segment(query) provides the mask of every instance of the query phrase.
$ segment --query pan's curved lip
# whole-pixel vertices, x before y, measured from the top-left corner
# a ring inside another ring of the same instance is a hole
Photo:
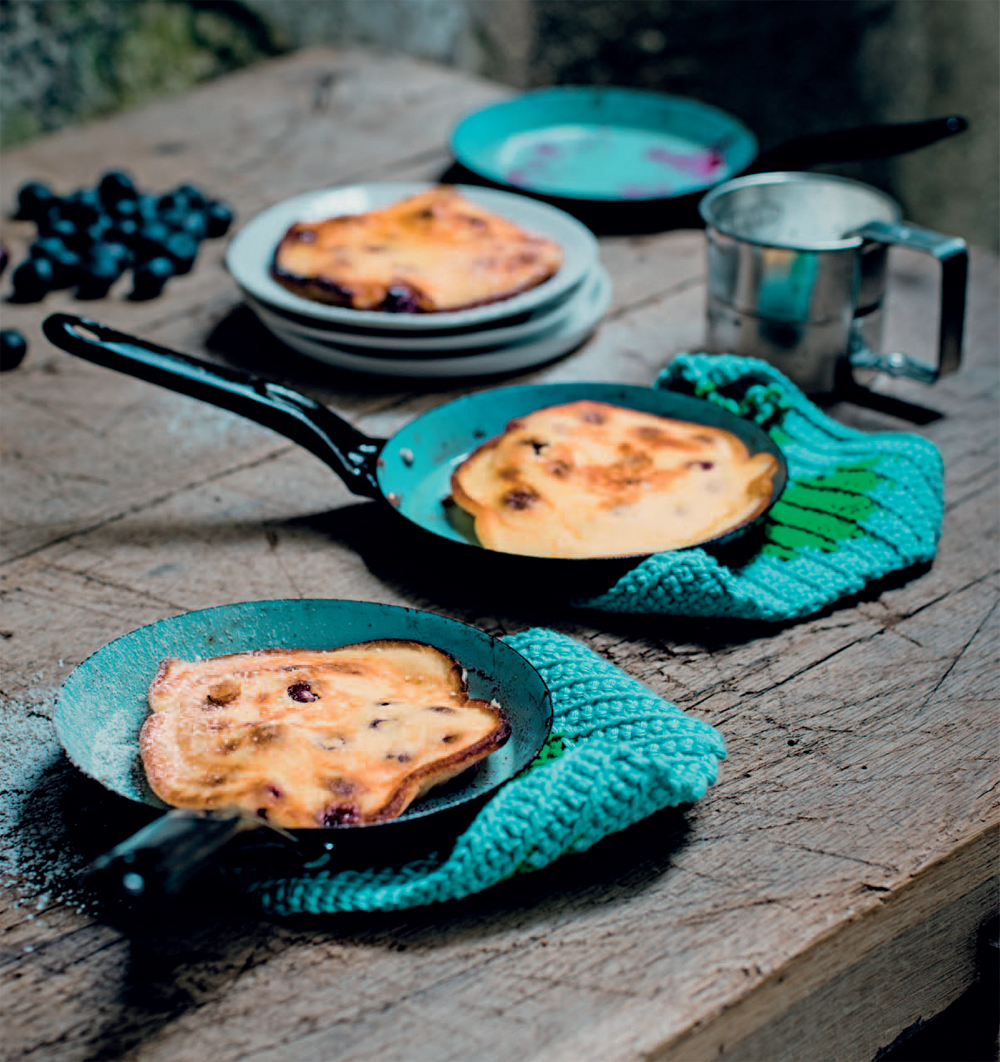
[[[404,461],[412,462],[413,450],[408,444],[410,431],[423,431],[436,414],[455,419],[460,407],[495,401],[496,397],[532,393],[539,399],[517,409],[515,416],[577,398],[589,398],[615,403],[615,395],[623,396],[619,403],[628,406],[627,396],[651,398],[651,402],[629,407],[732,430],[753,453],[766,452],[775,457],[778,466],[773,475],[771,497],[759,512],[719,534],[676,549],[582,557],[548,557],[491,550],[468,538],[456,538],[409,514],[404,501],[396,510],[413,524],[456,545],[489,555],[560,566],[568,572],[571,565],[594,565],[613,562],[639,562],[658,553],[671,553],[722,545],[736,539],[766,517],[781,496],[788,483],[788,464],[784,452],[761,425],[702,398],[647,386],[595,381],[516,385],[468,394],[423,413],[393,435],[382,448],[377,475],[383,496],[391,500],[400,494],[389,480],[393,470],[388,459],[394,453],[404,454]],[[706,420],[665,410],[664,404],[711,415]],[[470,448],[485,441],[489,433],[483,433]],[[453,455],[452,465],[457,464],[460,455]]]
[[[492,795],[531,764],[551,734],[553,715],[552,696],[538,669],[524,655],[502,640],[463,620],[408,606],[342,598],[277,598],[277,599],[246,600],[183,612],[126,631],[92,652],[68,675],[59,692],[53,718],[56,733],[67,756],[80,771],[104,785],[110,791],[135,803],[167,811],[169,806],[155,797],[142,780],[145,797],[96,774],[80,752],[80,742],[74,739],[68,706],[78,693],[75,687],[79,683],[93,684],[93,672],[100,669],[102,655],[113,654],[114,648],[129,649],[154,631],[162,633],[173,626],[196,622],[198,618],[241,612],[282,613],[291,610],[302,613],[304,622],[310,610],[319,611],[333,606],[355,611],[379,610],[396,616],[413,616],[417,623],[437,629],[437,631],[449,628],[471,632],[466,636],[481,641],[492,653],[512,654],[524,670],[520,678],[522,681],[531,676],[538,684],[531,707],[538,714],[537,728],[512,765],[500,769],[500,777],[488,778],[485,783],[472,791],[458,791],[438,801],[425,797],[393,820],[365,825],[341,824],[293,831],[305,835],[368,831],[376,828],[401,826],[466,804],[474,805]],[[433,628],[423,639],[453,656],[466,668],[468,662],[461,659],[461,650],[435,641]],[[327,641],[324,647],[337,647],[379,637],[375,632],[364,639],[353,635],[335,645]],[[130,746],[130,768],[134,772],[134,761],[138,758],[134,742],[138,728],[133,725]],[[161,647],[156,653],[144,653],[150,659],[161,659],[171,653]],[[244,650],[221,650],[197,655],[219,655],[225,651],[244,651],[258,646],[247,644]],[[114,678],[106,680],[106,692],[114,693]],[[149,639],[149,644],[162,644],[162,638]],[[409,636],[419,641],[419,636],[412,632]],[[114,703],[110,696],[103,703]],[[512,749],[513,732],[508,743]],[[106,721],[112,723],[109,712]]]

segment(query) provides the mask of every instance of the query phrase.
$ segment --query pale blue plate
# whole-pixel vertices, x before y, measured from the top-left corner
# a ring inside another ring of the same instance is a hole
[[[631,201],[667,199],[707,189],[744,171],[757,156],[758,144],[752,132],[739,120],[721,110],[695,100],[629,88],[598,86],[566,86],[536,90],[477,111],[463,119],[453,132],[451,146],[456,160],[471,172],[496,183],[542,195],[586,200]]]

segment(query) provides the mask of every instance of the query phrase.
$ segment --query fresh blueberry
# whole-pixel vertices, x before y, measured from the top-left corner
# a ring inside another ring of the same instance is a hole
[[[113,255],[103,253],[103,248],[98,248],[93,257],[83,263],[79,282],[76,292],[77,299],[97,299],[106,297],[111,286],[124,272],[125,264],[121,259]]]
[[[0,335],[0,371],[9,371],[21,364],[27,352],[27,343],[23,335],[15,330],[1,330]]]
[[[157,215],[157,221],[161,222],[172,230],[176,230],[180,228],[183,217],[186,215],[186,209],[177,207],[169,210],[160,210]]]
[[[179,190],[174,191],[163,195],[158,199],[157,206],[157,213],[160,217],[177,212],[185,212],[190,208],[190,204],[187,195]]]
[[[183,210],[176,210],[161,215],[161,219],[174,231],[185,232],[192,236],[199,241],[203,240],[207,234],[208,225],[207,216],[203,210],[190,208]]]
[[[14,300],[21,302],[33,302],[41,300],[54,286],[55,268],[50,260],[44,257],[30,257],[13,271],[12,278]]]
[[[176,190],[177,194],[185,197],[189,205],[193,209],[202,209],[208,205],[208,201],[203,192],[195,186],[186,183],[179,186]]]
[[[205,209],[207,220],[207,237],[216,238],[225,234],[229,229],[234,217],[232,209],[222,201],[211,201]]]
[[[133,249],[140,261],[148,260],[162,255],[164,242],[170,233],[169,228],[161,220],[149,220],[141,224],[132,242]]]
[[[55,236],[64,240],[74,238],[77,232],[77,225],[70,219],[63,215],[59,205],[53,203],[36,222],[38,234],[42,236]]]
[[[180,227],[183,231],[190,233],[193,237],[199,241],[207,238],[209,222],[207,211],[202,208],[191,208],[182,220]]]
[[[167,281],[174,274],[174,268],[172,260],[162,255],[148,259],[136,267],[133,272],[133,288],[129,297],[133,300],[144,300],[154,298],[160,295]]]
[[[140,193],[135,199],[138,216],[141,220],[153,220],[157,218],[158,210],[158,197],[144,193]]]
[[[112,229],[111,219],[106,215],[100,215],[97,220],[87,225],[79,226],[74,234],[65,238],[66,244],[72,249],[82,252],[87,252],[90,248],[103,242],[107,233]]]
[[[137,217],[121,217],[115,221],[106,234],[107,240],[116,242],[131,246],[134,242],[140,227],[140,223]]]
[[[101,215],[105,213],[103,205],[96,190],[92,189],[82,189],[73,193],[62,201],[61,208],[62,215],[75,223],[79,227],[86,227],[96,222]]]
[[[0,243],[0,276],[4,272],[9,262],[9,253],[5,244]]]
[[[124,202],[134,202],[138,194],[133,181],[129,175],[120,171],[109,171],[102,176],[98,186],[98,193],[101,200],[106,206],[119,205]]]
[[[382,304],[382,309],[387,312],[394,313],[414,313],[418,311],[418,304],[412,292],[402,285],[390,287]]]
[[[49,287],[54,290],[71,286],[78,281],[81,257],[77,252],[66,245],[60,238],[53,236],[41,237],[32,244],[28,253],[33,259],[44,258],[52,265],[52,275]]]
[[[27,183],[21,187],[18,193],[18,209],[15,215],[16,219],[37,221],[56,198],[47,185],[37,181]]]
[[[58,257],[67,252],[66,244],[59,237],[51,236],[44,236],[37,239],[33,242],[29,248],[29,255],[33,257],[47,257],[51,259],[54,257]]]
[[[98,247],[94,249],[94,257],[98,254],[116,259],[121,263],[123,269],[131,265],[134,259],[133,253],[128,246],[123,243],[107,237]]]
[[[134,219],[138,217],[139,213],[139,206],[136,198],[123,198],[107,204],[109,212],[116,222],[125,219]]]
[[[162,245],[164,251],[174,264],[174,270],[177,275],[183,275],[190,271],[198,254],[199,246],[198,241],[188,233],[182,232],[172,232],[167,236]]]

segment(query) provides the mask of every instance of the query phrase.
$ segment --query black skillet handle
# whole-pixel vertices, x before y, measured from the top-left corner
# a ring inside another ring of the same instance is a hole
[[[220,852],[236,835],[268,825],[262,819],[241,811],[197,811],[174,808],[93,862],[87,872],[88,882],[107,898],[147,904],[176,896],[190,880],[213,863]]]
[[[760,154],[751,167],[751,172],[793,171],[807,169],[813,166],[893,156],[919,149],[966,130],[969,122],[960,115],[916,122],[867,126],[799,137]]]
[[[230,411],[269,428],[306,448],[333,469],[353,493],[372,498],[382,497],[376,478],[376,460],[385,440],[368,437],[315,400],[282,385],[230,367],[221,366],[147,342],[82,317],[57,312],[44,320],[42,328],[47,338],[59,348],[91,362],[155,384]]]

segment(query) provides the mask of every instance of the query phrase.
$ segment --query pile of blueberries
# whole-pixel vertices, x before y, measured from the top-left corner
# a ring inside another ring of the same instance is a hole
[[[209,198],[195,186],[185,183],[162,196],[140,191],[127,173],[109,170],[94,188],[83,188],[61,198],[42,182],[29,182],[19,189],[15,219],[35,222],[37,233],[26,259],[13,270],[11,302],[38,302],[52,290],[75,289],[76,299],[104,299],[114,283],[129,270],[133,271],[130,299],[143,300],[158,297],[171,277],[186,274],[193,266],[203,239],[223,236],[230,228],[234,212],[225,202]],[[26,350],[25,340],[15,331],[0,332],[0,371],[20,363]],[[0,273],[7,265],[7,251],[0,247]]]
[[[141,192],[126,173],[113,171],[104,174],[95,188],[85,188],[61,198],[43,183],[31,182],[19,189],[17,219],[34,221],[38,230],[27,259],[12,272],[14,301],[40,301],[50,290],[74,288],[77,299],[105,298],[112,284],[130,268],[133,281],[131,299],[147,299],[159,296],[170,277],[191,271],[203,239],[224,236],[233,220],[232,209],[222,201],[209,199],[196,187],[186,184],[160,196]]]

